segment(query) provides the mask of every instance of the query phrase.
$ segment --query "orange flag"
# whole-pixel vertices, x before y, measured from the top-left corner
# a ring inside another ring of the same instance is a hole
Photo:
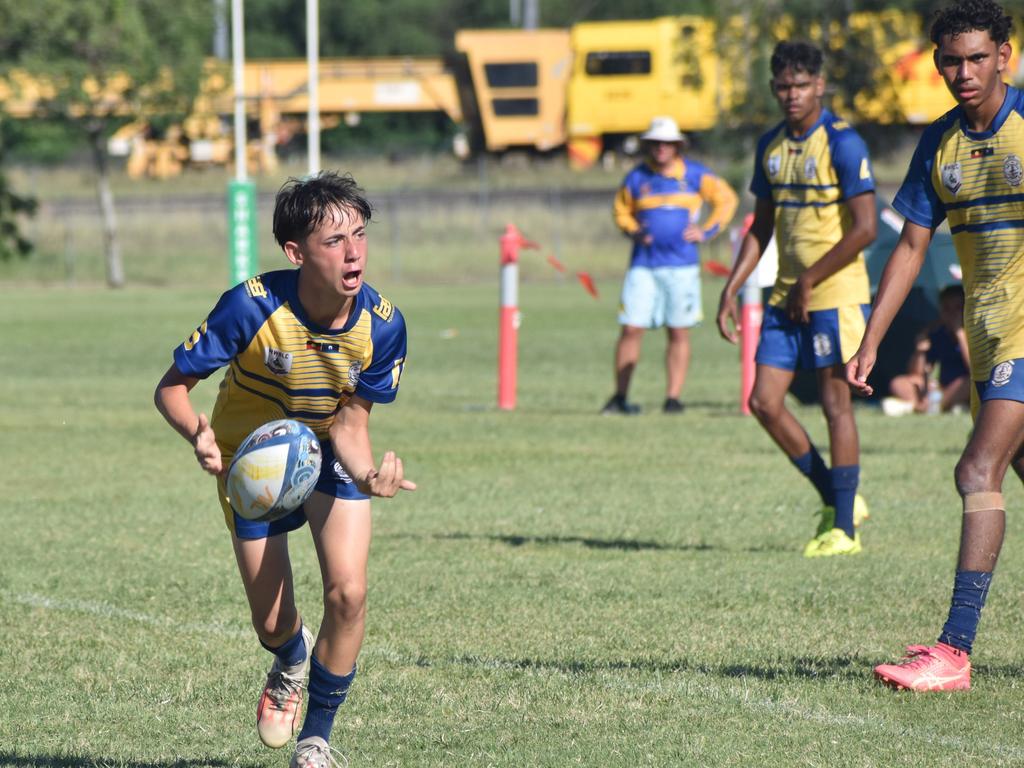
[[[579,271],[576,275],[583,288],[592,296],[596,299],[598,298],[598,294],[597,289],[591,277],[587,272]]]

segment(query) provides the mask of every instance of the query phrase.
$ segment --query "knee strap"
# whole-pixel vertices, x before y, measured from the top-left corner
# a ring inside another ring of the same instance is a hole
[[[1005,504],[1001,492],[976,492],[963,494],[963,510],[964,514],[975,512],[997,510],[1005,511]]]

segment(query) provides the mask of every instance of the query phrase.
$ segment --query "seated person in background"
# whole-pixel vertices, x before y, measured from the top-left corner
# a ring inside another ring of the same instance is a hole
[[[962,285],[956,284],[945,287],[939,294],[939,321],[919,335],[905,375],[894,377],[889,386],[891,395],[882,401],[883,411],[888,415],[903,415],[909,413],[949,412],[955,408],[967,408],[970,400],[970,386],[968,346],[963,326],[964,292]],[[937,364],[939,370],[937,382],[931,377]]]

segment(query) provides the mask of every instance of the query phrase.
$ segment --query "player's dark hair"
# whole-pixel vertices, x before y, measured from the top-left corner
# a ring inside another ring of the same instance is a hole
[[[930,31],[930,38],[937,46],[945,35],[954,37],[973,31],[987,31],[994,42],[998,45],[1008,42],[1012,26],[1012,18],[1006,14],[1001,6],[991,0],[958,0],[952,5],[935,13]]]
[[[965,298],[965,292],[962,284],[958,283],[953,283],[942,288],[939,294],[939,300],[940,302],[948,298],[957,298],[963,302]]]
[[[349,173],[342,175],[332,171],[322,171],[315,175],[300,179],[292,177],[285,182],[276,195],[273,219],[273,233],[279,245],[284,246],[288,241],[301,242],[337,211],[347,209],[362,216],[364,224],[371,220],[372,208],[361,189]]]
[[[787,69],[797,72],[805,72],[810,75],[815,76],[820,74],[823,66],[823,54],[821,49],[809,42],[796,40],[779,42],[773,51],[770,61],[770,66],[773,76],[778,76]]]

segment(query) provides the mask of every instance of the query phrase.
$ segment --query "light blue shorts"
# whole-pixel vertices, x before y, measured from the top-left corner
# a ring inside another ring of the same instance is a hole
[[[703,320],[699,265],[683,267],[632,267],[627,271],[622,288],[620,311],[618,319],[620,324],[643,328],[654,328],[665,326],[676,328],[691,328]]]

